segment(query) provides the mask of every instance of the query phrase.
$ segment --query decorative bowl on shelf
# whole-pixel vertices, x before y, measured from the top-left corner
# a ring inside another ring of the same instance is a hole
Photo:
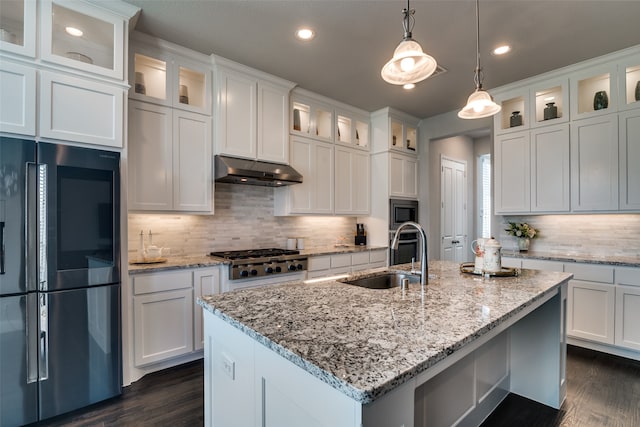
[[[77,52],[66,52],[65,56],[70,59],[81,62],[89,64],[93,64],[93,59],[90,57],[81,53]]]

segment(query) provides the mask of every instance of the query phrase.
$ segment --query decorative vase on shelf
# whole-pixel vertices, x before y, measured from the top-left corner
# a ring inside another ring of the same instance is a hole
[[[597,91],[594,96],[594,100],[593,104],[594,110],[599,110],[606,109],[608,106],[608,96],[606,91]]]
[[[530,238],[526,238],[522,237],[517,239],[518,243],[518,247],[519,251],[527,251],[529,250],[530,242]]]
[[[513,111],[511,116],[510,119],[510,127],[512,127],[521,126],[523,123],[522,116],[521,116],[519,111]]]
[[[640,101],[640,80],[639,80],[636,85],[635,90],[635,99],[636,101]]]
[[[555,107],[555,102],[550,102],[546,104],[546,108],[544,109],[543,116],[544,120],[548,120],[557,118],[558,116],[558,110],[556,105]]]

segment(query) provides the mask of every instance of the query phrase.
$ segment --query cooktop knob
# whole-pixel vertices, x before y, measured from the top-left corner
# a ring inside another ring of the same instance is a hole
[[[298,270],[303,270],[303,268],[304,268],[302,264],[298,264],[297,267]]]
[[[288,266],[288,270],[291,271],[296,271],[296,266],[297,265],[291,264]]]
[[[252,276],[256,276],[258,273],[259,272],[255,269],[252,269],[250,272],[250,273]]]
[[[247,270],[244,270],[240,271],[240,276],[243,277],[247,277],[249,276],[249,272]]]
[[[270,274],[274,272],[274,271],[273,267],[269,266],[265,268],[265,272],[268,274]]]
[[[282,272],[282,268],[280,266],[276,266],[275,268],[275,272],[278,273]]]

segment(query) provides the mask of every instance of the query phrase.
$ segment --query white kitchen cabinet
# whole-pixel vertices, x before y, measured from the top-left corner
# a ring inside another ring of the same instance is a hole
[[[501,111],[494,116],[494,128],[496,134],[519,132],[530,128],[531,115],[530,108],[530,97],[529,88],[525,87],[520,87],[504,92],[494,93],[495,101],[501,105]]]
[[[336,121],[335,138],[335,143],[357,148],[365,150],[369,150],[370,146],[369,139],[369,119],[367,113],[363,111],[353,111],[343,106],[335,108]]]
[[[387,249],[377,249],[375,250],[367,250],[351,253],[346,253],[327,255],[310,256],[308,260],[307,273],[308,279],[325,277],[342,274],[348,274],[355,272],[374,268],[385,267],[387,258]]]
[[[207,212],[212,212],[212,193],[211,130],[210,117],[157,105],[136,101],[130,101],[129,118],[129,209],[134,210]]]
[[[387,249],[377,249],[375,250],[371,250],[369,254],[370,255],[369,260],[369,264],[368,268],[378,268],[387,266],[387,260],[389,252]]]
[[[274,194],[274,215],[323,214],[334,214],[334,145],[312,139],[299,137],[291,137],[290,165],[303,175],[303,183],[284,187],[276,188]]]
[[[528,131],[509,133],[495,137],[494,153],[495,157],[494,163],[495,167],[495,210],[497,214],[521,213],[530,211],[531,200],[530,195],[530,134]]]
[[[553,78],[538,82],[530,87],[531,108],[530,128],[554,125],[569,122],[569,86],[568,77],[562,75],[561,77]],[[555,110],[555,117],[552,115]]]
[[[605,115],[616,112],[618,109],[617,76],[618,78],[616,62],[607,62],[583,69],[570,74],[570,91],[571,97],[570,101],[571,115],[571,120],[585,119]],[[597,93],[605,92],[608,100],[606,108],[596,109],[595,97]]]
[[[389,155],[389,197],[417,199],[418,195],[418,162],[417,158],[399,153],[391,152]]]
[[[36,77],[37,73],[35,69],[27,66],[12,62],[3,58],[0,62],[0,92],[2,95],[0,98],[0,132],[12,133],[29,136],[36,136]]]
[[[605,115],[605,116],[576,121],[571,123],[571,207],[573,212],[592,211],[613,211],[618,210],[618,199],[619,195],[618,180],[618,119],[616,115]]]
[[[48,71],[40,71],[40,136],[63,140],[87,143],[119,148],[123,147],[123,119],[125,91],[122,87]]]
[[[297,88],[292,91],[291,98],[291,121],[290,134],[316,139],[327,142],[334,142],[334,109],[331,100],[300,88]],[[335,126],[336,132],[339,127]]]
[[[204,348],[204,340],[203,317],[202,308],[197,303],[197,298],[201,296],[218,294],[221,292],[220,273],[220,268],[216,267],[214,268],[209,268],[197,269],[193,271],[193,282],[194,290],[193,294],[194,298],[193,302],[194,306],[194,350],[200,350]]]
[[[640,53],[636,53],[618,62],[619,96],[620,101],[619,106],[620,111],[640,108],[640,100],[636,98],[635,94],[636,88],[640,81]]]
[[[619,118],[619,176],[620,192],[619,207],[621,211],[640,211],[640,109],[636,109],[620,113]]]
[[[616,296],[616,312],[615,345],[633,350],[640,350],[640,268],[622,267],[615,267]]]
[[[573,274],[574,278],[569,282],[568,291],[567,330],[568,336],[607,344],[614,344],[615,320],[615,299],[616,291],[613,282],[613,267],[576,263],[565,263],[565,271]]]
[[[208,56],[138,32],[133,32],[131,49],[129,79],[131,86],[128,98],[158,104],[202,114],[210,115],[212,106],[211,69]]]
[[[219,57],[214,56],[215,70],[215,92],[216,96],[215,107],[215,153],[279,163],[289,163],[289,93],[294,84]]]
[[[369,153],[355,149],[339,146],[335,146],[335,213],[345,215],[367,215],[370,210],[370,164]]]
[[[531,174],[531,198],[530,207],[532,212],[568,212],[570,208],[570,188],[569,127],[568,123],[555,126],[535,129],[531,131],[531,156],[530,160]],[[504,176],[502,178],[502,189],[505,185]]]
[[[522,268],[522,260],[517,258],[503,257],[501,259],[502,265],[503,267],[512,268]]]
[[[37,1],[4,1],[0,10],[0,27],[8,34],[0,40],[0,51],[8,52],[17,54],[32,58],[36,57],[36,42],[37,26],[36,22],[37,10]]]
[[[564,265],[562,262],[556,261],[543,260],[531,259],[526,258],[522,260],[522,268],[528,269],[532,269],[546,271],[551,271],[564,272]]]
[[[134,326],[133,330],[134,344],[134,365],[139,366],[160,362],[167,359],[187,354],[193,351],[193,296],[192,275],[191,271],[176,271],[160,273],[139,275],[133,276],[133,294]]]

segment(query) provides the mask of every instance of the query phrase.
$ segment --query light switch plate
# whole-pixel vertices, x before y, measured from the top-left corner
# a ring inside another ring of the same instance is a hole
[[[235,380],[235,362],[228,357],[227,355],[223,354],[222,355],[222,368],[225,373],[232,379],[230,380]]]

